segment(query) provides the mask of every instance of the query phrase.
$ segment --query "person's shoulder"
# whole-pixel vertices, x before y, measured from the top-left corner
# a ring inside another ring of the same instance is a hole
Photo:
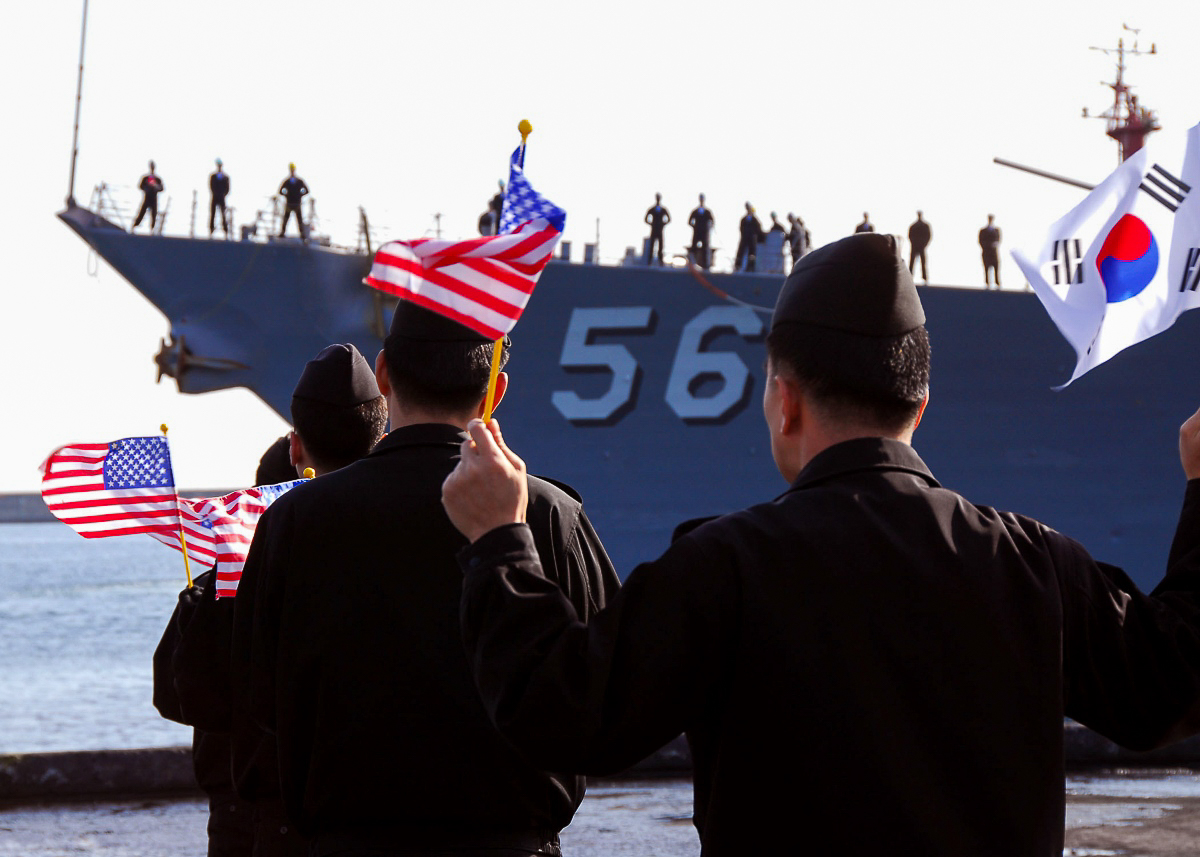
[[[1032,548],[1041,549],[1049,542],[1074,543],[1071,539],[1031,516],[986,505],[975,503],[965,496],[945,487],[937,487],[930,491],[931,503],[947,508],[955,507],[959,513],[969,520],[971,530],[980,533],[1004,534],[1004,538],[1019,548]]]
[[[564,507],[582,507],[583,499],[579,492],[570,485],[564,482],[549,477],[529,474],[527,478],[529,487],[529,501],[531,507],[537,504],[548,504]]]
[[[526,515],[527,522],[535,532],[545,533],[550,532],[566,533],[574,531],[585,516],[582,496],[571,486],[566,483],[548,477],[529,474],[527,478],[529,488]]]
[[[773,513],[776,501],[768,501],[730,512],[685,520],[674,528],[670,541],[673,546],[687,542],[712,547],[718,543],[734,541],[753,530],[761,531],[770,527],[765,523]]]

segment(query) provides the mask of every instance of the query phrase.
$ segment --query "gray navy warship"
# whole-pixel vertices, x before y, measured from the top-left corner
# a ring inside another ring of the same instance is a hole
[[[674,527],[685,519],[724,512],[777,495],[784,487],[774,467],[758,403],[763,381],[763,338],[781,276],[711,273],[706,289],[685,269],[601,266],[555,261],[549,264],[513,336],[512,385],[499,415],[510,441],[532,468],[578,488],[619,569],[662,552]],[[1127,568],[1144,587],[1161,576],[1183,486],[1171,437],[1200,401],[1200,377],[1193,371],[1200,314],[1185,314],[1172,330],[1121,354],[1059,393],[1050,388],[1069,375],[1075,356],[1032,293],[924,286],[922,293],[934,354],[931,404],[915,440],[920,453],[944,484],[984,504],[1026,512],[1079,539],[1100,558]],[[394,303],[362,283],[372,257],[295,241],[213,241],[129,233],[85,207],[70,206],[58,216],[167,317],[171,330],[155,359],[160,373],[173,377],[184,394],[245,386],[287,419],[292,387],[306,360],[330,342],[352,342],[368,356],[380,349]]]

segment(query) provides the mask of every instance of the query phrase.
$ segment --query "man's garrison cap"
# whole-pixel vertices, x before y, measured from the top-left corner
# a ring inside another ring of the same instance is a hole
[[[784,324],[802,323],[870,337],[890,337],[902,335],[924,324],[925,317],[914,281],[900,257],[894,236],[875,233],[858,233],[829,244],[801,258],[786,280],[778,296],[771,325],[772,330]]]
[[[438,313],[420,306],[410,300],[402,300],[397,304],[390,328],[389,337],[401,337],[411,340],[435,342],[481,344],[494,341]],[[511,344],[506,335],[505,345]]]
[[[293,393],[293,399],[303,399],[337,407],[351,407],[376,399],[381,395],[372,369],[354,344],[332,344],[307,363]]]

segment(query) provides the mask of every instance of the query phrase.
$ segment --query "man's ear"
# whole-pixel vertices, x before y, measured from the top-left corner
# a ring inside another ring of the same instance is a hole
[[[800,385],[793,379],[781,373],[777,373],[771,380],[777,384],[779,408],[775,418],[780,420],[779,429],[781,435],[789,435],[797,433],[803,424],[804,406],[803,394]]]
[[[384,350],[380,350],[376,357],[375,366],[375,376],[381,395],[386,397],[390,395],[391,390]]]
[[[302,441],[299,435],[293,430],[289,435],[289,462],[293,468],[297,468],[303,461],[305,454]]]
[[[497,376],[492,408],[493,412],[498,408],[506,393],[508,384],[509,377],[506,372],[500,371]],[[484,400],[480,402],[476,412],[476,417],[482,419],[486,406],[486,395]]]
[[[919,427],[923,417],[923,415],[929,402],[930,394],[928,390],[922,402],[919,407],[913,427],[914,430]]]

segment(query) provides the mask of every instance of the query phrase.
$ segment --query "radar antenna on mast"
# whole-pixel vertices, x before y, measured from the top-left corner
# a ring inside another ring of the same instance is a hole
[[[1146,135],[1161,129],[1154,111],[1139,105],[1137,96],[1132,94],[1132,89],[1124,80],[1126,56],[1152,55],[1157,53],[1154,43],[1148,51],[1139,49],[1137,39],[1140,30],[1123,24],[1123,29],[1133,34],[1134,39],[1132,47],[1125,47],[1123,38],[1119,39],[1116,48],[1091,47],[1090,49],[1117,56],[1117,73],[1115,82],[1102,82],[1114,91],[1114,104],[1096,116],[1091,116],[1087,108],[1083,108],[1083,117],[1107,120],[1107,135],[1119,144],[1119,164],[1142,148]]]

